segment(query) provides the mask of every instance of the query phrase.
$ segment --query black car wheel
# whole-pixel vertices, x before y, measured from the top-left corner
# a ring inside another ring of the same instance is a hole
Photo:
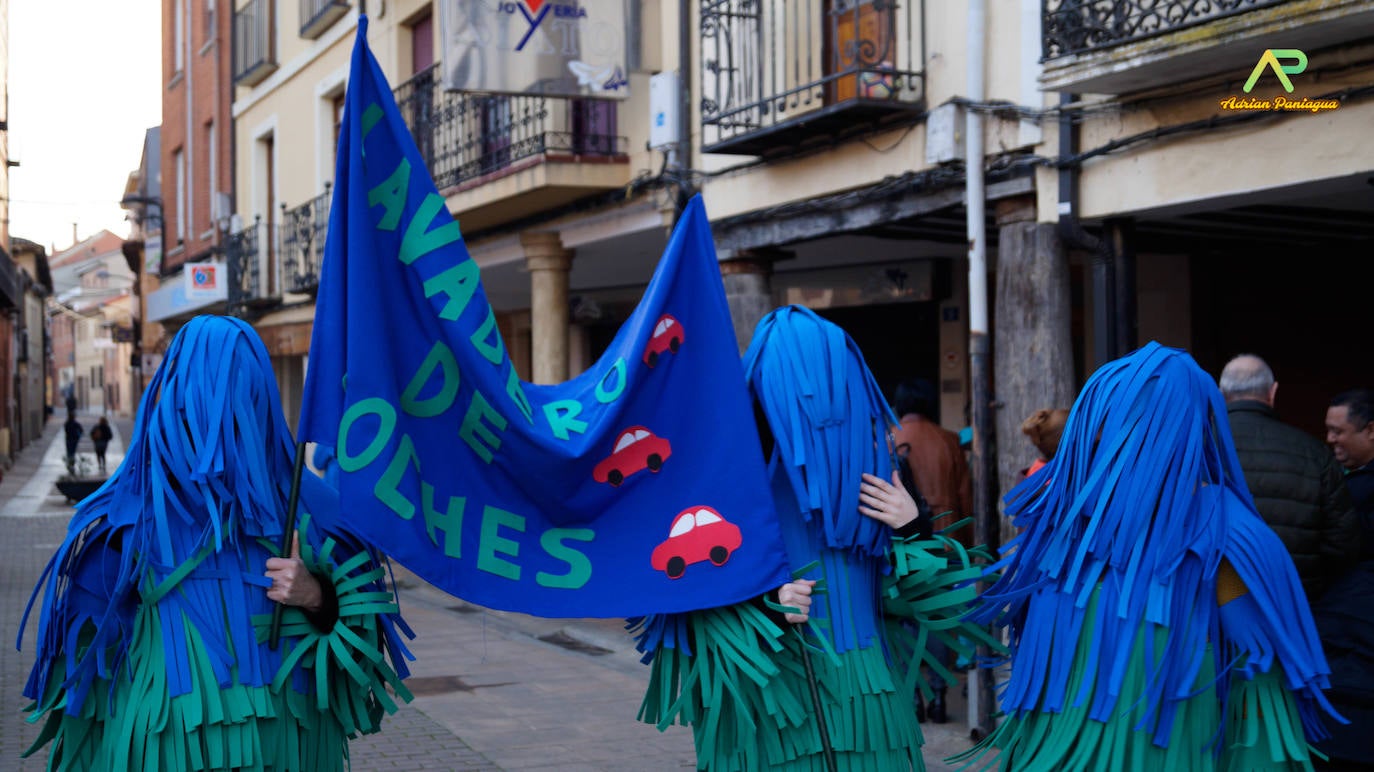
[[[624,481],[624,475],[618,470],[612,470],[608,472],[607,481],[613,486],[618,486]]]
[[[725,563],[729,556],[729,550],[722,546],[714,546],[709,553],[709,558],[713,564],[718,566]]]
[[[663,464],[663,460],[659,454],[652,454],[647,457],[646,462],[648,468],[653,472],[658,472],[661,468]]]
[[[686,563],[683,558],[675,556],[669,559],[666,566],[665,572],[669,578],[674,579],[679,578],[685,572]]]
[[[652,368],[656,366],[658,359],[658,352],[649,352],[646,358],[646,362],[649,367]]]
[[[669,348],[673,353],[677,353],[680,347],[681,342],[679,338],[673,337],[675,338],[670,339]]]

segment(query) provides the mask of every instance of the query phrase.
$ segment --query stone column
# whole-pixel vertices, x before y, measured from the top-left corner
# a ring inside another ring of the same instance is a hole
[[[1034,198],[998,202],[996,210],[999,233],[995,298],[994,360],[995,399],[999,407],[996,418],[998,457],[999,499],[1020,480],[1020,472],[1036,458],[1036,450],[1018,428],[1025,418],[1039,408],[1070,408],[1076,393],[1073,377],[1070,286],[1068,258],[1054,224],[1035,222]],[[1004,543],[1010,534],[1004,522]]]
[[[540,384],[560,383],[568,379],[569,303],[569,273],[574,252],[563,248],[559,235],[552,232],[527,232],[520,235],[531,283],[531,360],[532,382]]]
[[[720,269],[740,353],[747,349],[757,323],[775,307],[772,295],[771,280],[774,261],[787,258],[791,254],[776,250],[730,250],[721,252]]]

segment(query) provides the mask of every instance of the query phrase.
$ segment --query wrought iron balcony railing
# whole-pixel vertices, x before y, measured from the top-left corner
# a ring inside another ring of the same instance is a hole
[[[715,152],[763,154],[823,136],[851,134],[895,118],[913,119],[920,114],[924,102],[923,0],[911,0],[903,6],[894,0],[703,0],[701,7],[702,119],[705,132],[704,149]]]
[[[539,96],[499,96],[446,92],[439,83],[437,63],[398,86],[393,94],[438,187],[443,190],[518,164],[521,160],[542,158],[552,155],[613,157],[624,155],[628,140],[616,135],[616,102],[609,100],[573,99]]]
[[[1043,58],[1047,60],[1106,48],[1190,27],[1255,9],[1280,4],[1289,0],[1042,0]]]
[[[325,192],[306,203],[291,209],[282,204],[281,253],[283,257],[284,281],[285,290],[294,293],[314,293],[318,287],[331,200],[330,183],[325,183]]]
[[[265,284],[262,274],[262,257],[261,250],[264,245],[261,235],[265,229],[259,216],[251,226],[225,237],[224,247],[228,277],[227,304],[230,313],[242,315],[250,306],[262,301]]]
[[[350,3],[343,0],[299,0],[300,37],[308,39],[315,39],[324,33],[336,21],[344,16],[350,7]]]
[[[277,69],[274,34],[275,28],[273,9],[273,0],[253,0],[245,6],[235,11],[233,30],[233,80],[236,85],[251,86],[262,81]]]

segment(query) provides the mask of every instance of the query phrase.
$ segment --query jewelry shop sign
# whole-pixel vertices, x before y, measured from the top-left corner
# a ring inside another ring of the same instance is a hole
[[[628,96],[626,0],[440,0],[443,84],[450,91],[623,99]]]

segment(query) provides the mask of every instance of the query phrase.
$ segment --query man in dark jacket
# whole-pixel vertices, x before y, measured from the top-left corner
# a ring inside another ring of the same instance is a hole
[[[1359,523],[1342,480],[1342,469],[1329,449],[1320,440],[1278,420],[1273,407],[1278,386],[1268,365],[1259,357],[1247,354],[1234,358],[1224,368],[1218,383],[1227,402],[1228,416],[1240,464],[1259,513],[1281,539],[1292,558],[1309,600],[1314,603],[1333,581],[1351,569],[1359,559],[1361,539]]]
[[[1363,561],[1330,588],[1320,603],[1314,605],[1313,614],[1332,672],[1329,699],[1351,724],[1327,726],[1333,736],[1316,746],[1332,760],[1314,765],[1320,770],[1366,770],[1374,768],[1374,702],[1374,611],[1369,600],[1374,597],[1374,390],[1354,389],[1333,397],[1326,415],[1326,440],[1346,472],[1345,482],[1364,532]]]
[[[1337,460],[1346,470],[1345,482],[1365,534],[1364,559],[1374,559],[1374,389],[1354,389],[1339,394],[1332,400],[1326,416],[1327,441]]]

